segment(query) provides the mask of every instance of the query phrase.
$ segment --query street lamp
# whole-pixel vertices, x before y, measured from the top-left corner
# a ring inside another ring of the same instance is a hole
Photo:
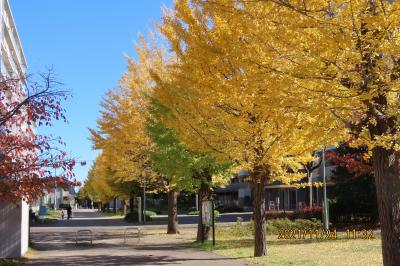
[[[143,179],[143,222],[146,223],[146,178],[144,174]]]
[[[57,179],[56,174],[57,176],[56,171],[56,167],[54,167],[54,179],[55,177],[54,182],[55,186],[54,191],[54,208],[52,209],[56,210],[57,196],[57,184],[56,177]]]
[[[329,204],[327,200],[327,196],[326,179],[326,167],[325,152],[325,148],[323,148],[322,153],[323,174],[323,221],[325,230],[328,230],[329,228],[329,215],[328,206]]]

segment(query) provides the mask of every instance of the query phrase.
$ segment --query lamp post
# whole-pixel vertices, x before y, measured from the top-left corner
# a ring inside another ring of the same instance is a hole
[[[54,178],[55,178],[54,182],[55,186],[54,191],[54,210],[56,210],[57,196],[57,188],[56,173],[56,167],[54,167]]]
[[[146,223],[146,180],[144,176],[143,189],[143,222]]]
[[[329,215],[328,206],[329,204],[327,200],[327,196],[326,179],[326,169],[325,152],[325,148],[323,148],[322,153],[323,174],[323,221],[325,230],[328,230],[329,228]]]
[[[215,196],[214,192],[213,192],[211,200],[212,207],[211,209],[212,215],[211,213],[212,217],[212,243],[214,247],[215,245],[215,212],[214,214],[215,210]]]

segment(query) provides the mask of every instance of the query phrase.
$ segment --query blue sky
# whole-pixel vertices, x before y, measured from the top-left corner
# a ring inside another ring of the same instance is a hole
[[[152,26],[152,21],[159,21],[162,14],[162,5],[172,6],[172,0],[118,0],[114,1],[98,0],[36,0],[32,1],[20,0],[9,0],[15,21],[27,61],[29,73],[35,73],[46,70],[48,66],[53,66],[58,78],[62,82],[72,91],[73,97],[66,102],[67,116],[69,121],[68,125],[58,123],[52,128],[45,131],[62,137],[67,144],[66,150],[74,157],[89,162],[85,167],[77,166],[75,172],[77,179],[83,181],[92,162],[96,156],[96,152],[92,150],[87,127],[96,127],[96,120],[99,114],[99,102],[106,91],[115,87],[121,75],[126,69],[125,53],[135,57],[133,46],[134,41],[138,39],[138,32],[146,34]]]

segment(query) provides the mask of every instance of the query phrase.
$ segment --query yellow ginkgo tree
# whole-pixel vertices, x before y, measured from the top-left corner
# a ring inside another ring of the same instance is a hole
[[[177,233],[177,196],[180,191],[198,192],[199,199],[210,200],[212,193],[212,188],[218,185],[226,184],[232,176],[228,171],[231,162],[220,164],[216,162],[212,155],[205,153],[195,152],[186,147],[179,139],[178,134],[175,129],[168,126],[165,121],[175,119],[171,111],[154,97],[154,91],[156,84],[154,77],[161,77],[168,79],[167,65],[174,60],[172,56],[168,58],[169,54],[166,53],[164,48],[155,42],[154,38],[147,44],[142,37],[141,45],[136,46],[137,60],[129,60],[128,70],[123,79],[131,93],[128,97],[132,97],[134,99],[143,97],[146,107],[146,113],[141,114],[141,118],[145,118],[146,136],[141,136],[141,138],[149,137],[153,144],[147,150],[147,155],[150,155],[151,164],[154,171],[160,174],[166,182],[166,188],[168,192],[168,233]],[[200,241],[208,238],[211,226],[202,224],[200,214],[199,216],[197,239]],[[137,126],[135,130],[142,128],[143,124]]]
[[[241,19],[228,8],[232,6],[245,12],[245,6],[239,2],[213,1],[176,1],[174,9],[166,12],[160,30],[165,37],[177,58],[175,62],[168,65],[168,78],[153,75],[157,85],[154,91],[155,97],[173,111],[175,119],[166,122],[178,131],[183,142],[194,150],[211,153],[221,161],[232,160],[238,165],[238,169],[245,169],[250,173],[254,199],[255,239],[255,256],[261,256],[266,254],[265,227],[265,187],[268,182],[278,180],[288,183],[299,180],[305,175],[299,172],[302,168],[302,164],[315,159],[311,155],[312,151],[319,149],[330,143],[334,143],[345,136],[345,132],[338,134],[339,123],[331,113],[321,112],[312,114],[295,106],[300,101],[311,105],[306,94],[293,92],[296,85],[293,81],[271,71],[256,63],[259,59],[267,64],[278,58],[268,50],[264,51],[262,44],[252,42],[251,31],[247,36],[247,28],[255,26],[253,22]]]
[[[367,145],[371,152],[376,186],[381,229],[383,260],[385,265],[400,265],[400,209],[399,130],[399,89],[400,67],[399,2],[371,0],[333,1],[312,0],[306,1],[239,1],[235,2],[217,1],[206,1],[207,9],[230,15],[233,20],[242,21],[246,28],[246,41],[261,49],[254,49],[253,65],[262,68],[268,73],[293,84],[290,95],[298,95],[299,100],[292,105],[297,112],[305,110],[308,115],[322,114],[326,117],[334,116],[337,123],[341,123],[341,128],[350,132],[353,136],[355,145]],[[264,60],[263,54],[267,54],[276,60]],[[330,125],[330,119],[324,121],[324,125]]]
[[[115,194],[113,190],[108,181],[109,176],[107,171],[108,167],[105,161],[105,157],[101,155],[97,157],[95,162],[89,171],[87,179],[84,185],[85,189],[91,192],[91,200],[100,203],[103,209],[103,204],[107,203],[114,198]]]
[[[102,160],[98,163],[103,167],[107,167],[109,176],[108,178],[116,195],[118,190],[123,192],[125,197],[128,195],[132,200],[133,197],[133,186],[131,193],[121,188],[126,188],[134,184],[138,187],[146,186],[147,192],[155,192],[162,191],[165,187],[163,179],[153,169],[149,153],[152,148],[152,143],[145,133],[144,126],[144,115],[146,107],[143,95],[139,94],[133,96],[129,90],[121,85],[117,90],[109,92],[103,100],[101,104],[102,107],[101,116],[98,120],[98,129],[90,129],[94,148],[100,150]]]
[[[226,153],[226,145],[229,150],[237,148],[233,143],[245,143],[236,152],[245,153],[255,147],[253,143],[267,142],[278,131],[285,137],[279,145],[285,152],[264,155],[265,160],[272,160],[272,169],[289,158],[297,157],[296,146],[306,149],[337,142],[349,133],[354,137],[353,143],[367,145],[372,157],[381,225],[383,261],[385,265],[400,265],[400,225],[399,114],[400,42],[399,35],[399,1],[360,0],[342,1],[305,0],[299,1],[265,0],[260,1],[184,0],[176,1],[175,8],[165,16],[161,29],[178,57],[177,63],[172,67],[173,82],[164,82],[160,78],[160,97],[182,116],[189,126],[198,136],[195,144],[192,136],[190,142],[200,147],[202,142],[217,152]],[[262,132],[256,141],[243,141],[243,136],[253,131]],[[250,115],[252,121],[257,121],[261,128],[247,126],[240,118]],[[213,141],[216,136],[226,135],[226,142]],[[261,127],[266,117],[269,125]],[[228,114],[236,119],[223,119]],[[258,116],[256,110],[263,114]],[[266,148],[271,152],[274,148]]]

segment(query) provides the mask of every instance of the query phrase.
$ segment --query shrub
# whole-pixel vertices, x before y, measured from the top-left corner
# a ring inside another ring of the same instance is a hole
[[[191,215],[199,215],[199,211],[190,211],[186,214]],[[220,212],[218,210],[214,210],[214,217],[217,218],[220,216]]]
[[[230,235],[236,237],[243,237],[252,235],[254,231],[254,225],[253,221],[251,221],[247,224],[243,224],[240,222],[238,222],[231,226],[229,232]]]
[[[22,265],[22,262],[21,262],[16,259],[4,259],[0,258],[0,266],[18,266]]]
[[[229,237],[248,237],[252,235],[253,235],[254,229],[254,225],[253,221],[251,221],[247,223],[242,223],[242,221],[238,220],[235,224],[227,226],[221,226],[223,227],[218,226],[217,229],[225,235]]]
[[[313,218],[318,219],[322,219],[322,208],[321,206],[317,206],[311,207],[306,206],[306,207],[301,208],[297,211],[294,214],[292,218],[295,219],[311,219]]]
[[[61,216],[61,211],[59,210],[54,210],[46,209],[46,215],[47,217],[56,218],[60,218]],[[66,216],[66,213],[65,214]]]
[[[157,214],[160,214],[165,213],[168,208],[167,206],[163,205],[156,205],[158,206],[147,207],[146,210],[154,212]]]
[[[266,230],[267,234],[278,234],[278,231],[291,228],[296,229],[294,228],[301,229],[309,229],[322,228],[322,222],[317,219],[297,219],[293,221],[287,218],[280,218],[276,219],[267,220],[266,225]],[[230,227],[229,233],[233,236],[239,237],[248,236],[254,235],[254,221],[252,220],[245,224],[238,222]]]
[[[127,213],[125,217],[124,218],[125,221],[130,222],[137,222],[139,221],[138,217],[138,213],[137,210],[135,210],[132,212]],[[146,209],[146,220],[149,221],[152,219],[150,218],[156,215],[156,213],[152,211],[147,211]]]
[[[228,207],[220,206],[216,208],[221,212],[243,212],[243,208],[241,207]]]
[[[146,210],[146,216],[152,217],[157,215],[158,214],[154,211],[148,210]]]
[[[277,219],[267,220],[267,226],[266,224],[267,232],[267,233],[272,234],[277,234],[279,230],[291,228],[293,228],[295,227],[295,223],[287,218],[279,218]]]
[[[267,220],[266,225],[266,233],[276,235],[279,230],[290,229],[314,229],[323,227],[321,220],[315,219],[301,219],[291,220],[287,218],[280,218],[276,219]],[[224,229],[224,233],[228,234],[229,236],[238,237],[249,237],[254,235],[254,221],[252,220],[247,223],[243,223],[239,221],[233,225],[229,226]]]
[[[296,228],[303,229],[313,229],[322,228],[323,226],[323,225],[322,221],[315,218],[311,218],[313,219],[296,219],[294,222]]]
[[[292,228],[293,229],[297,228],[298,229],[309,229],[322,228],[322,221],[314,218],[310,219],[301,219],[291,220],[287,218],[282,218],[284,219],[279,219],[267,220],[267,226],[266,224],[268,234],[277,234],[279,230],[288,229]]]
[[[266,219],[268,220],[282,218],[290,218],[294,216],[294,212],[292,211],[286,211],[280,212],[277,211],[273,212],[267,212],[266,215]]]

